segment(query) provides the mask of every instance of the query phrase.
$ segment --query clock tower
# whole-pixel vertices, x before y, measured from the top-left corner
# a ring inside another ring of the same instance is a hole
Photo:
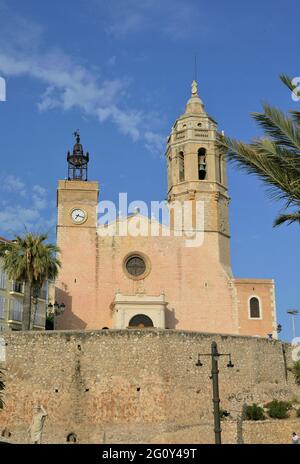
[[[99,187],[98,182],[88,180],[88,170],[89,154],[84,152],[79,133],[75,133],[76,141],[72,153],[68,152],[67,156],[68,166],[68,180],[62,180],[58,181],[57,200],[58,215],[57,230],[57,243],[59,247],[62,266],[56,286],[55,298],[59,304],[64,303],[66,307],[64,314],[57,318],[57,328],[86,328],[88,308],[93,307],[96,290],[96,246],[97,210]],[[71,311],[74,307],[82,309],[75,314]],[[81,311],[83,319],[81,321]]]

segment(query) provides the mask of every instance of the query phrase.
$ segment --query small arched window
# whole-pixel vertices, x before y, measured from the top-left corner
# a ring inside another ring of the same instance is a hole
[[[198,151],[198,176],[199,180],[204,180],[206,177],[206,149],[204,148],[200,148]]]
[[[181,151],[179,154],[179,181],[182,182],[185,180],[185,174],[184,157],[184,153]]]
[[[75,433],[71,433],[67,435],[67,443],[77,443],[77,435]]]
[[[1,436],[4,438],[9,439],[11,436],[11,432],[5,427],[2,431]]]
[[[249,302],[250,310],[250,318],[260,318],[261,316],[260,300],[256,297],[252,297]]]

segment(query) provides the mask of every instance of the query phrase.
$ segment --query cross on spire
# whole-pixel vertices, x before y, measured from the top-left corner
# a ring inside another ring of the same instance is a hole
[[[80,135],[79,130],[78,130],[73,133],[73,134],[76,140],[76,144],[77,142],[79,145],[80,141]]]

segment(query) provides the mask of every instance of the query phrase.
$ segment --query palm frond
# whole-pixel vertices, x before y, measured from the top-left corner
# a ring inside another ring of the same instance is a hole
[[[292,79],[288,76],[286,74],[282,74],[281,73],[280,78],[285,85],[293,92],[296,97],[300,98],[300,91],[298,90],[297,89],[297,85],[294,84]]]
[[[292,119],[288,117],[281,111],[267,104],[262,105],[264,109],[264,113],[252,113],[252,116],[264,130],[267,135],[270,136],[277,145],[287,146],[290,150],[300,151],[300,135],[297,127]]]
[[[283,214],[277,217],[275,221],[274,222],[274,227],[275,227],[287,222],[289,224],[296,222],[300,223],[300,210],[299,212],[287,214]]]
[[[227,151],[227,159],[234,164],[240,169],[248,174],[254,174],[268,186],[269,192],[273,198],[280,200],[284,200],[289,203],[296,203],[300,202],[300,186],[298,181],[298,189],[294,188],[293,196],[291,199],[291,185],[295,180],[299,181],[300,173],[295,170],[286,168],[284,169],[281,168],[282,161],[278,155],[270,150],[271,146],[265,141],[256,141],[252,144],[248,144],[225,137],[221,136],[217,142],[219,149]]]
[[[265,103],[261,113],[255,113],[251,115],[264,131],[265,137],[253,140],[248,144],[218,134],[217,147],[221,154],[226,155],[228,160],[246,173],[256,175],[267,187],[268,192],[272,199],[280,200],[285,202],[285,208],[294,207],[298,210],[293,213],[281,214],[275,221],[274,226],[286,223],[300,222],[300,112],[294,110],[289,112],[289,117],[281,111]],[[294,81],[284,74],[279,76],[286,86],[300,98],[300,93],[297,89]]]
[[[294,122],[297,125],[298,131],[300,127],[300,112],[295,110],[290,110],[289,112],[291,115]]]

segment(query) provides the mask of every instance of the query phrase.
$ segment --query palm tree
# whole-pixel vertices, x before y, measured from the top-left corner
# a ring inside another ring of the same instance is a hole
[[[14,241],[0,244],[0,255],[3,259],[3,269],[7,274],[9,279],[21,282],[24,282],[24,295],[22,325],[22,330],[31,330],[34,320],[34,312],[32,312],[32,299],[42,287],[47,280],[56,278],[61,264],[56,255],[59,251],[58,247],[52,244],[45,243],[48,237],[44,234],[38,235],[27,233],[24,237],[16,236]]]
[[[247,173],[254,174],[266,184],[273,199],[284,200],[284,208],[293,208],[278,216],[274,222],[274,227],[284,223],[300,222],[300,111],[289,111],[290,116],[267,104],[263,104],[264,113],[253,113],[252,116],[265,133],[263,138],[254,139],[251,143],[244,143],[219,134],[217,144],[222,153],[227,155],[228,160],[232,162]],[[300,93],[289,77],[285,75],[280,75],[281,81],[299,98]]]

